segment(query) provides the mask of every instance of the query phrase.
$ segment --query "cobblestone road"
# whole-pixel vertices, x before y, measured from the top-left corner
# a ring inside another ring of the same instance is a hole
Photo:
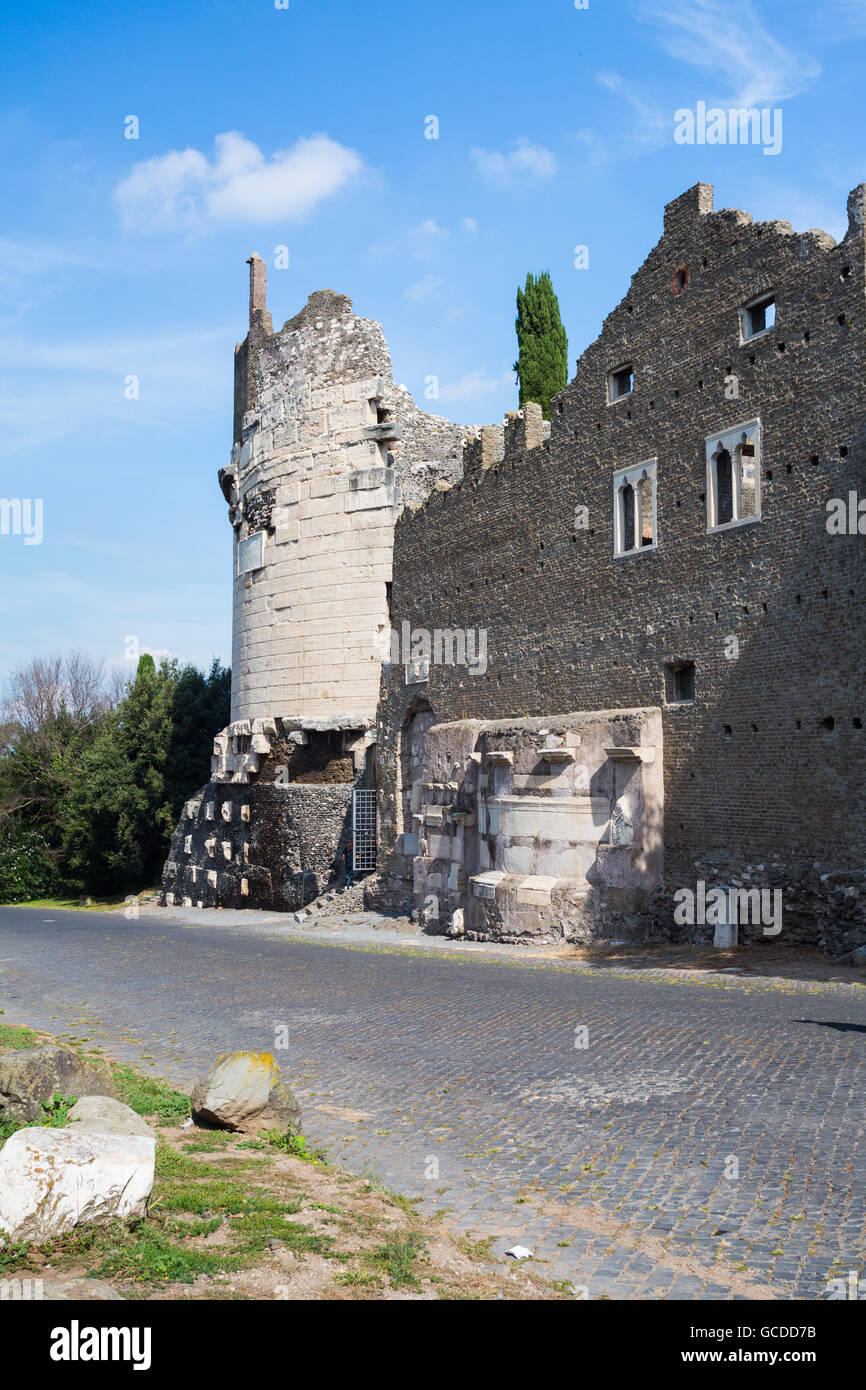
[[[236,1048],[275,1050],[281,1026],[288,1029],[289,1050],[277,1054],[297,1083],[307,1135],[356,1172],[365,1170],[480,1238],[491,1236],[498,1253],[517,1241],[533,1250],[540,1271],[584,1287],[592,1298],[822,1297],[828,1276],[864,1270],[866,1011],[862,986],[731,979],[674,980],[639,973],[577,970],[555,963],[393,948],[378,950],[231,926],[186,926],[160,918],[126,921],[120,915],[1,909],[0,914],[0,1003],[6,1019],[80,1037],[187,1087],[218,1052]]]

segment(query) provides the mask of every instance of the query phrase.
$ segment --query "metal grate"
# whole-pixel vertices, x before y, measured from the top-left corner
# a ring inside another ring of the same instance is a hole
[[[354,789],[353,794],[353,867],[355,872],[369,872],[376,868],[376,793],[374,789]]]

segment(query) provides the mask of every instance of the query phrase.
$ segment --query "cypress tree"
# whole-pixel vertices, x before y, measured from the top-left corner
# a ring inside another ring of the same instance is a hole
[[[568,384],[568,348],[566,334],[561,322],[558,300],[548,272],[542,272],[537,278],[528,272],[524,291],[518,288],[516,328],[518,343],[518,359],[514,366],[519,382],[519,403],[521,407],[527,402],[536,402],[541,405],[544,418],[549,419],[551,398]]]

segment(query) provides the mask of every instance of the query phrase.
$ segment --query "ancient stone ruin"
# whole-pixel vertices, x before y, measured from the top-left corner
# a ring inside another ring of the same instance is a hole
[[[700,183],[666,207],[663,234],[554,403],[549,426],[531,404],[499,425],[468,429],[420,411],[393,378],[381,326],[355,316],[348,298],[322,290],[276,334],[265,305],[265,264],[251,257],[249,335],[236,350],[234,451],[220,478],[234,538],[233,720],[215,741],[212,780],[185,808],[163,876],[166,903],[295,909],[325,888],[349,834],[371,906],[412,912],[431,931],[504,940],[672,935],[713,939],[714,924],[677,912],[683,892],[782,893],[782,930],[740,920],[739,938],[818,942],[837,953],[866,943],[863,597],[866,491],[863,388],[866,303],[862,184],[851,193],[845,239],[713,208],[712,188]]]
[[[186,806],[164,874],[166,903],[298,908],[324,888],[351,830],[354,790],[375,794],[376,772],[373,760],[383,655],[389,652],[389,602],[395,525],[404,503],[426,498],[432,485],[460,477],[463,428],[419,411],[405,389],[393,383],[390,360],[380,324],[354,316],[349,298],[326,291],[312,295],[306,306],[275,335],[265,304],[265,264],[255,255],[250,260],[250,328],[235,354],[235,436],[230,464],[218,473],[234,538],[234,578],[232,722],[215,740],[211,782]]]

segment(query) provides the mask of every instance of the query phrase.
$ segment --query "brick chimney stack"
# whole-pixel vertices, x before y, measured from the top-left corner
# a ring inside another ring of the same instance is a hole
[[[251,330],[254,325],[254,316],[256,311],[266,311],[266,263],[254,252],[247,262],[250,267],[249,322]]]

